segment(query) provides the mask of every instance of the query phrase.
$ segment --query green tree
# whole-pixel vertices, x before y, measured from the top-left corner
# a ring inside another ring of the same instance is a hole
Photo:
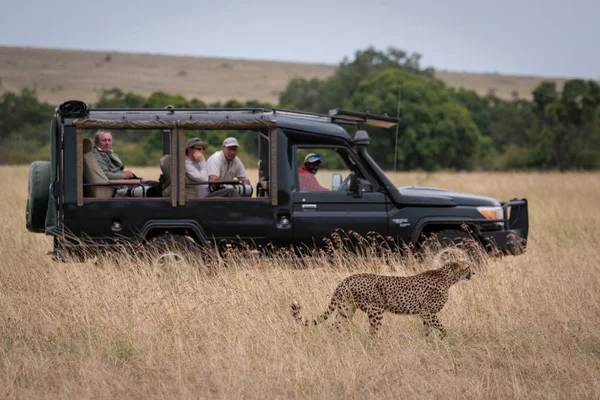
[[[35,159],[49,159],[50,154],[48,142],[48,136],[50,128],[50,122],[55,108],[47,103],[39,102],[34,90],[24,89],[19,93],[7,92],[0,95],[0,163],[25,163]]]
[[[4,93],[0,98],[0,139],[15,138],[22,138],[24,134],[30,139],[40,140],[42,137],[47,140],[47,135],[49,128],[49,123],[52,117],[54,107],[47,103],[42,103],[38,101],[35,91],[28,89],[23,89],[20,94],[9,92]],[[23,127],[27,125],[28,129],[24,132]],[[43,125],[43,133],[41,128]]]
[[[599,128],[600,100],[600,87],[596,82],[574,79],[566,82],[560,95],[553,82],[542,82],[534,91],[534,108],[537,118],[530,133],[530,145],[533,155],[532,159],[535,163],[531,166],[541,168],[556,168],[560,170],[597,168],[600,164],[600,132]]]
[[[130,92],[124,92],[118,88],[113,88],[111,89],[103,90],[100,95],[99,101],[93,106],[100,108],[142,108],[146,100],[143,96]]]
[[[408,70],[393,68],[384,71],[361,83],[350,100],[349,108],[396,116],[398,108],[398,91],[401,95],[399,111],[400,121],[398,128],[400,133],[398,143],[398,165],[401,170],[421,169],[430,170],[445,168],[470,170],[476,168],[483,147],[489,146],[489,141],[479,131],[467,109],[460,104],[440,80],[429,78]],[[370,129],[372,141],[369,151],[384,168],[392,168],[394,161],[395,140],[393,129],[383,130]]]
[[[283,108],[310,111],[318,107],[317,103],[323,87],[326,81],[315,78],[308,80],[308,79],[296,77],[289,82],[285,90],[279,96],[280,107]]]
[[[421,69],[420,64],[421,55],[417,53],[409,54],[401,50],[390,47],[386,52],[379,51],[372,47],[356,52],[353,61],[346,58],[342,61],[334,74],[325,80],[298,78],[293,79],[281,94],[279,99],[281,107],[323,113],[327,113],[330,109],[345,106],[362,81],[390,68],[402,69],[417,74],[429,77],[433,77],[433,68]]]
[[[188,102],[190,103],[188,104],[190,108],[206,108],[207,106],[205,102],[199,99],[195,98],[194,98]]]
[[[164,108],[170,105],[176,108],[188,108],[189,106],[187,99],[183,95],[179,94],[168,94],[161,91],[157,91],[152,93],[148,99],[147,98],[142,107],[147,108]]]

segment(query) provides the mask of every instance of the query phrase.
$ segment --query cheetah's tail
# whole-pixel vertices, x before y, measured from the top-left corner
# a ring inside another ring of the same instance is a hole
[[[307,327],[310,323],[310,321],[302,317],[301,312],[301,307],[297,300],[293,300],[291,306],[292,311],[292,315],[296,321],[298,323]],[[328,319],[328,318],[335,309],[335,305],[330,304],[329,308],[321,315],[312,320],[312,325],[316,325]]]
[[[293,300],[291,305],[292,315],[296,321],[298,323],[302,325],[307,326],[308,324],[308,320],[305,320],[301,315],[301,307],[297,300]]]

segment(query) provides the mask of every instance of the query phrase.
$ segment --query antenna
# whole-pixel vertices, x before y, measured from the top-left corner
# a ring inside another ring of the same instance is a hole
[[[398,171],[397,170],[397,163],[398,143],[398,134],[399,124],[396,124],[395,140],[395,144],[394,165],[394,172]],[[399,119],[400,108],[401,94],[401,86],[399,86],[398,91],[398,95],[397,116],[398,121]]]

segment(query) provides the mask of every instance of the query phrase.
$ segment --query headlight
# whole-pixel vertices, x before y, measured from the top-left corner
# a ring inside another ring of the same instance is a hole
[[[486,218],[490,220],[504,220],[504,215],[503,210],[501,206],[496,206],[492,207],[488,206],[479,206],[481,207],[477,207],[478,212],[479,212]]]

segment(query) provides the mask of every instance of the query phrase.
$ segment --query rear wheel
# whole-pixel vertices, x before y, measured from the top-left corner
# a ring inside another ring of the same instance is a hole
[[[167,233],[155,237],[149,240],[145,247],[145,254],[151,263],[155,268],[160,270],[177,268],[178,269],[186,269],[194,264],[203,263],[204,259],[202,249],[195,241],[183,235]]]
[[[452,261],[465,260],[478,263],[482,261],[485,251],[477,239],[470,234],[464,231],[456,229],[440,230],[434,233],[425,240],[421,245],[420,252],[422,256],[432,255],[437,263],[441,265],[448,261]]]

